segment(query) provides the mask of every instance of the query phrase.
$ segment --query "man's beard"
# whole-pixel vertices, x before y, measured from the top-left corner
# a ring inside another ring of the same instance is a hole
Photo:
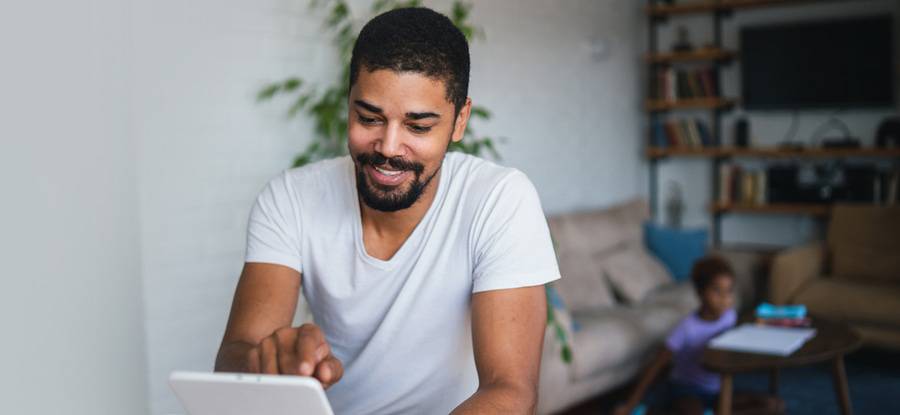
[[[388,158],[378,153],[363,153],[356,156],[356,178],[357,190],[363,202],[372,209],[385,212],[393,212],[411,207],[414,203],[418,201],[425,189],[440,169],[439,168],[423,182],[422,175],[424,171],[424,164],[404,160],[400,157]],[[373,167],[386,165],[395,170],[412,172],[414,176],[409,187],[405,192],[398,186],[384,186],[377,183],[370,183],[368,176],[363,169],[367,164]]]

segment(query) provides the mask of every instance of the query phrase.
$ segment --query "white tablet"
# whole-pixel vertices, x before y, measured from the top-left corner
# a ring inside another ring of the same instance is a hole
[[[189,415],[242,415],[255,414],[278,415],[334,415],[321,385],[316,379],[309,377],[225,373],[185,372],[177,371],[170,374],[169,383]]]

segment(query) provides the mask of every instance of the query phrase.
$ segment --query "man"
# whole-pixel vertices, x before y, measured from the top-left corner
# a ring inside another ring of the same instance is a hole
[[[348,143],[350,155],[283,172],[262,191],[250,215],[246,259],[215,369],[220,370],[315,376],[325,387],[336,414],[435,413],[529,413],[534,411],[546,313],[544,283],[560,278],[546,223],[534,188],[522,172],[459,153],[447,153],[449,143],[461,140],[472,108],[468,95],[469,57],[466,39],[445,16],[421,7],[386,12],[364,26],[353,49],[350,74]],[[291,327],[301,285],[316,323]]]

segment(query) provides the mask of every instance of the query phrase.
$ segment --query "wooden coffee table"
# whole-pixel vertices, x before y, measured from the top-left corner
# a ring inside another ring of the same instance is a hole
[[[708,348],[704,350],[701,363],[707,369],[721,374],[722,378],[717,415],[730,415],[732,411],[733,375],[737,373],[770,370],[770,392],[777,396],[778,382],[778,372],[779,368],[800,366],[827,361],[831,361],[834,386],[837,400],[844,415],[853,414],[844,364],[844,355],[860,347],[862,341],[860,336],[846,324],[828,321],[813,317],[813,326],[816,330],[816,335],[790,356],[777,356],[720,350]]]

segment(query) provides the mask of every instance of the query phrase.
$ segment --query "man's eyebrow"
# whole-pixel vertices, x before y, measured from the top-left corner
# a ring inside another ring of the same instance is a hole
[[[408,119],[416,120],[420,120],[428,118],[440,118],[439,114],[432,112],[409,112],[405,114]]]
[[[371,112],[379,114],[383,113],[383,110],[380,108],[364,101],[362,100],[356,100],[355,99],[354,104],[363,108]]]
[[[432,112],[408,112],[404,115],[409,119],[416,120],[420,120],[430,118],[440,118],[439,114]],[[383,114],[383,109],[362,100],[354,100],[354,104],[365,109],[366,110],[378,114]]]

